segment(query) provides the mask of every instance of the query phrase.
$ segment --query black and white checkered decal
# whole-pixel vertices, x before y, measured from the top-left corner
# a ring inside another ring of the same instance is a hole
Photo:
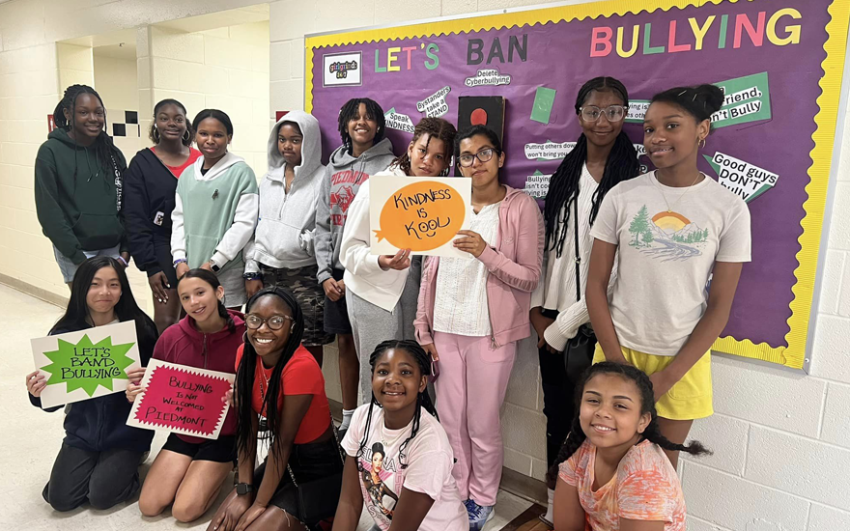
[[[138,111],[122,110],[107,110],[107,133],[114,137],[140,138],[140,127],[138,119]]]

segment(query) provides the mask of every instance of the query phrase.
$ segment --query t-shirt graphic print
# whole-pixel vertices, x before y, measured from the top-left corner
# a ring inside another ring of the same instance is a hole
[[[628,230],[632,237],[629,245],[638,249],[643,253],[655,258],[667,261],[672,260],[686,260],[693,257],[702,255],[705,245],[709,238],[709,228],[703,228],[683,215],[673,211],[665,210],[657,213],[650,218],[648,207],[644,204],[631,221]]]

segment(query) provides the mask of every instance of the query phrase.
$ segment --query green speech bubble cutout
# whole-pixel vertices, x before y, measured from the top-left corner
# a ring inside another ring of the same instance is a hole
[[[40,369],[50,373],[47,385],[67,383],[66,393],[69,393],[77,389],[83,389],[89,396],[93,396],[98,386],[102,386],[111,391],[114,379],[127,379],[126,369],[136,361],[126,355],[135,343],[112,345],[112,338],[108,336],[94,345],[86,334],[77,344],[58,339],[58,350],[43,353],[52,363]]]

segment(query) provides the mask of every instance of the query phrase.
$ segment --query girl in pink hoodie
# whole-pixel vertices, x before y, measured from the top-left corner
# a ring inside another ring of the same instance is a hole
[[[226,416],[217,440],[211,440],[172,433],[157,456],[147,476],[140,495],[139,508],[144,516],[156,516],[172,503],[172,514],[180,522],[190,522],[202,516],[217,497],[221,487],[236,461],[236,417],[231,407]],[[152,357],[171,363],[233,374],[238,346],[242,345],[246,327],[241,313],[226,309],[223,302],[224,290],[215,274],[205,269],[193,269],[182,276],[177,285],[177,292],[186,316],[175,325],[166,329],[155,346]],[[130,381],[126,394],[131,403],[144,389],[138,384],[145,373],[143,368],[127,374]]]
[[[538,284],[542,265],[544,229],[539,208],[531,197],[499,182],[499,170],[506,161],[498,137],[484,126],[476,126],[457,134],[455,153],[462,176],[472,179],[472,201],[474,214],[469,230],[460,231],[454,247],[471,255],[470,259],[429,257],[425,260],[415,324],[417,340],[435,361],[439,360],[442,374],[435,384],[439,417],[447,433],[457,461],[452,472],[468,510],[471,530],[477,531],[492,517],[500,482],[503,454],[499,414],[516,354],[516,342],[530,336],[529,314],[531,294]]]

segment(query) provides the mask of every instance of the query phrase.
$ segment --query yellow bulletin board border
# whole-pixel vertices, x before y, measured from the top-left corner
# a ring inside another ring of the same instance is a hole
[[[824,46],[827,56],[821,64],[824,74],[819,82],[822,92],[817,101],[819,110],[815,117],[816,129],[812,136],[815,146],[809,154],[813,162],[808,169],[810,181],[805,190],[808,196],[803,205],[805,215],[801,222],[803,233],[798,239],[801,247],[796,256],[798,266],[794,272],[796,281],[792,288],[794,297],[790,304],[792,315],[787,321],[790,328],[785,337],[788,346],[775,348],[765,343],[756,344],[749,340],[737,340],[731,337],[723,337],[714,342],[713,351],[764,361],[796,369],[807,369],[809,360],[806,353],[812,320],[812,305],[818,270],[822,232],[832,160],[847,43],[848,25],[850,21],[850,0],[833,0],[827,8],[831,18],[826,27],[828,37]],[[616,16],[713,4],[736,3],[743,0],[608,0],[576,5],[550,7],[449,19],[442,19],[391,27],[373,28],[305,37],[305,111],[311,112],[313,104],[313,68],[314,50],[324,47],[456,34],[591,18]]]

